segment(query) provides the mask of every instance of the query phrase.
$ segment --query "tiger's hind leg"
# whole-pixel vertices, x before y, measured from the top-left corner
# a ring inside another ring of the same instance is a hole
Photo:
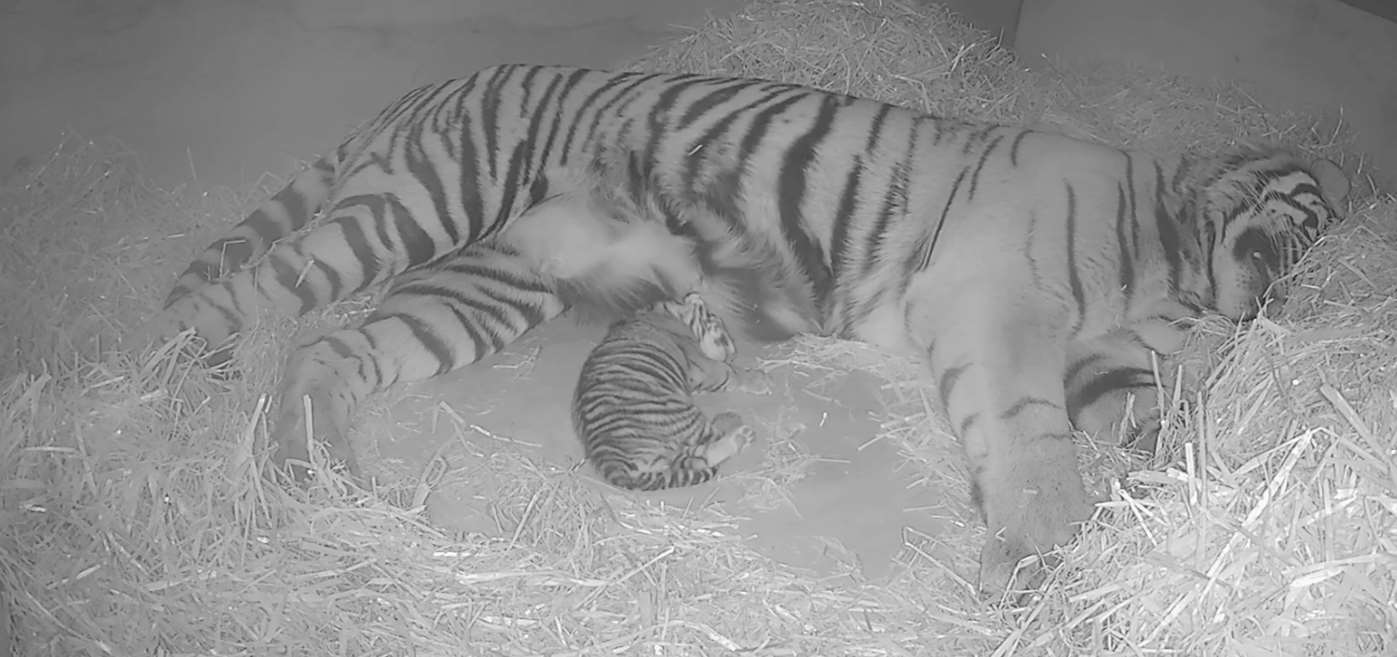
[[[565,311],[566,305],[534,271],[527,260],[504,248],[475,244],[427,268],[399,278],[371,316],[360,326],[338,330],[295,351],[289,360],[280,396],[280,415],[271,435],[277,448],[273,461],[278,464],[293,460],[309,463],[307,433],[327,446],[332,457],[344,463],[356,475],[359,470],[346,438],[351,416],[365,397],[398,382],[419,381],[466,366],[500,350],[533,328]],[[303,409],[303,399],[309,399],[309,416]],[[298,478],[305,475],[302,469],[292,468]]]
[[[183,274],[162,311],[147,328],[157,341],[164,341],[191,328],[211,352],[206,359],[213,364],[226,359],[230,340],[268,311],[278,317],[294,317],[341,300],[432,261],[456,243],[442,226],[445,218],[394,201],[394,195],[365,193],[339,200],[326,211],[326,220],[304,232],[280,236],[275,234],[279,229],[265,228],[269,236],[242,250],[216,243]],[[230,253],[219,267],[230,267],[233,272],[221,280],[198,283],[209,271],[218,247]],[[235,235],[272,222],[261,209],[234,230]],[[297,189],[291,187],[276,196],[264,209],[286,202],[283,197]],[[276,223],[299,228],[309,218],[301,217],[295,225],[288,219]]]
[[[165,300],[163,307],[167,307],[213,283],[223,281],[229,276],[245,269],[249,263],[257,261],[276,243],[304,228],[328,198],[335,179],[336,159],[327,156],[320,158],[305,170],[298,172],[286,186],[252,212],[234,228],[205,248],[180,275]]]

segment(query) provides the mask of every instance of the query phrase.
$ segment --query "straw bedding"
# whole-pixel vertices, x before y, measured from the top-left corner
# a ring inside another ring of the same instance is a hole
[[[0,646],[25,655],[240,654],[596,655],[607,654],[905,655],[976,654],[1382,655],[1397,652],[1397,352],[1392,333],[1397,317],[1397,201],[1368,192],[1354,197],[1350,220],[1313,252],[1284,311],[1241,330],[1211,322],[1198,329],[1188,368],[1205,382],[1199,395],[1175,401],[1158,459],[1143,463],[1092,445],[1083,451],[1099,488],[1113,495],[1039,601],[1023,610],[997,611],[978,605],[965,582],[981,531],[972,520],[947,537],[910,536],[895,573],[880,582],[837,583],[761,558],[732,533],[733,520],[713,508],[679,508],[601,491],[572,472],[508,453],[476,453],[469,476],[498,483],[492,504],[506,534],[448,534],[423,521],[423,504],[438,478],[429,474],[368,495],[327,477],[308,490],[282,490],[260,477],[266,402],[292,326],[262,327],[241,353],[246,377],[224,383],[169,356],[112,348],[147,316],[182,261],[276,184],[235,192],[193,183],[176,191],[147,188],[128,155],[111,145],[73,139],[5,176],[0,191],[0,327]],[[1253,105],[1238,88],[1201,86],[1136,70],[1032,72],[951,15],[921,4],[827,0],[765,0],[656,50],[636,66],[770,77],[894,101],[935,112],[1046,126],[1109,142],[1165,150],[1245,139],[1286,142],[1343,161],[1347,136]],[[881,429],[925,475],[964,491],[919,372],[855,344],[801,338],[775,357],[879,375],[891,415]],[[330,325],[360,311],[349,303],[308,321]],[[949,544],[965,559],[949,563],[930,556],[929,543]]]

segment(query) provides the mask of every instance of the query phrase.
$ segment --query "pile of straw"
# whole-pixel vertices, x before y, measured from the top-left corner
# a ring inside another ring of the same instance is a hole
[[[508,453],[476,454],[458,475],[499,482],[490,505],[499,532],[447,536],[422,520],[433,478],[372,494],[352,491],[329,475],[305,491],[269,485],[260,475],[265,402],[293,326],[272,326],[243,349],[243,378],[224,383],[168,356],[108,348],[150,316],[173,271],[276,182],[235,193],[194,184],[179,190],[147,189],[126,153],[74,139],[32,167],[0,177],[0,288],[3,292],[0,400],[0,648],[27,655],[634,654],[882,655],[995,654],[1379,655],[1397,652],[1397,455],[1397,355],[1390,327],[1397,318],[1397,202],[1359,194],[1351,220],[1311,255],[1296,294],[1282,312],[1241,331],[1211,323],[1199,330],[1202,394],[1181,399],[1166,429],[1159,461],[1102,484],[1114,495],[1040,599],[1023,610],[995,611],[978,604],[965,581],[981,531],[972,521],[955,537],[910,537],[899,567],[886,582],[836,583],[764,559],[733,535],[734,520],[713,509],[678,509],[600,490],[580,475]],[[1138,71],[1045,74],[1028,71],[982,34],[930,6],[867,0],[765,0],[651,54],[643,67],[759,75],[869,96],[943,113],[1049,126],[1102,140],[1163,150],[1243,139],[1284,141],[1343,161],[1344,141],[1298,117],[1264,112],[1236,89],[1198,86]],[[890,413],[884,430],[930,478],[959,481],[950,440],[928,408],[929,391],[913,367],[885,367],[881,355],[848,343],[802,339],[788,357],[884,375]],[[954,545],[955,561],[932,558],[929,541]],[[353,308],[313,318],[312,322],[340,322]]]

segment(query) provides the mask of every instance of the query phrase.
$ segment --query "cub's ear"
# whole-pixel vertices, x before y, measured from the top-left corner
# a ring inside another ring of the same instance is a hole
[[[1320,158],[1312,163],[1310,170],[1319,184],[1321,192],[1326,202],[1336,211],[1342,212],[1341,205],[1350,192],[1350,181],[1342,169],[1334,162],[1326,158]]]

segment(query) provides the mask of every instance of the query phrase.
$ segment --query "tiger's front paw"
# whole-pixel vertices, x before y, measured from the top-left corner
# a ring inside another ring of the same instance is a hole
[[[1048,571],[1060,561],[1052,552],[1071,541],[1080,525],[1090,517],[1091,507],[1073,462],[1064,469],[1043,466],[1052,462],[1035,464],[1029,459],[1019,459],[1021,476],[1009,478],[1016,482],[997,491],[984,490],[985,483],[981,483],[989,533],[980,555],[980,566],[977,589],[982,599],[1016,601],[1041,587]],[[1025,561],[1031,555],[1038,559]]]
[[[1115,405],[1100,403],[1087,408],[1079,413],[1075,423],[1076,427],[1101,443],[1115,445],[1148,453],[1154,453],[1162,425],[1161,414],[1154,400],[1142,400],[1138,397],[1121,397]]]
[[[133,336],[134,341],[126,343],[151,355],[152,360],[172,357],[179,362],[192,362],[207,372],[211,378],[218,380],[235,380],[242,376],[233,363],[234,349],[233,339],[228,339],[217,345],[210,346],[206,341],[189,329],[182,329],[172,323],[164,326],[154,326],[142,333]]]
[[[282,393],[278,418],[271,432],[271,439],[275,449],[271,456],[271,464],[275,470],[289,473],[294,481],[303,483],[311,479],[314,468],[320,465],[347,472],[353,478],[358,478],[361,472],[347,436],[349,405],[344,394],[336,390],[316,385],[313,378],[306,381],[292,381]],[[328,455],[328,463],[318,464],[314,456],[317,446],[323,446]]]

